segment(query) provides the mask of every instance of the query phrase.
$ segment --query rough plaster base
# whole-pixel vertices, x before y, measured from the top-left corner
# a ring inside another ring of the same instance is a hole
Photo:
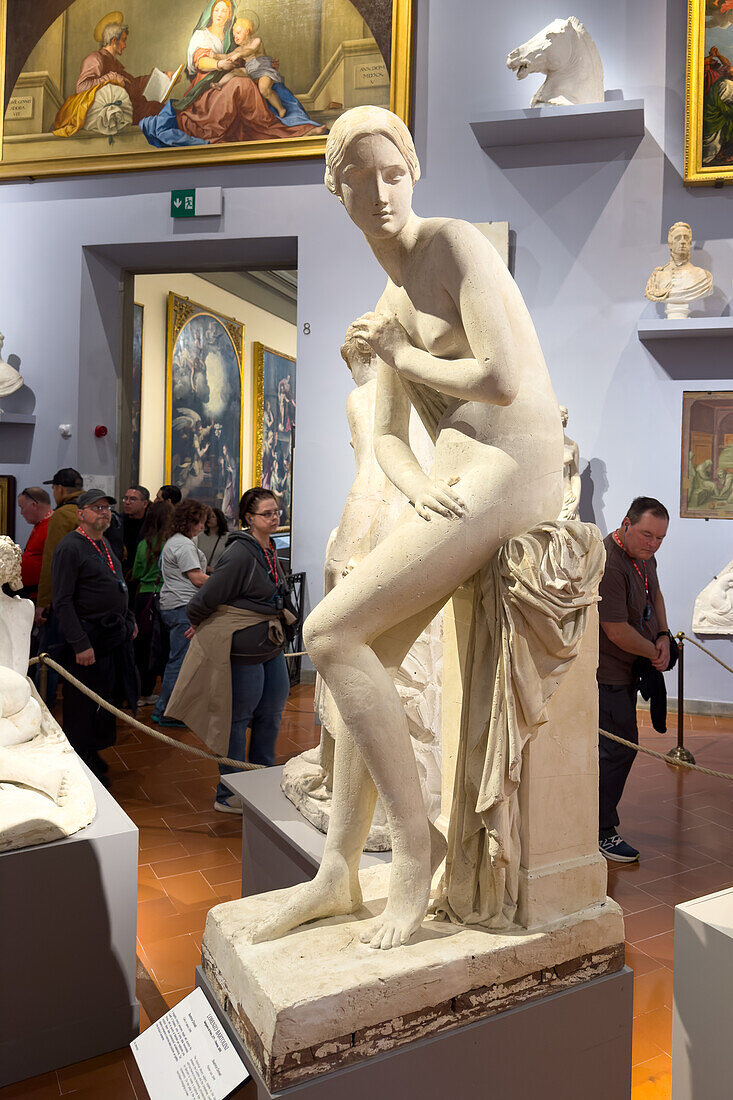
[[[278,891],[218,905],[209,912],[202,947],[203,968],[227,1016],[249,1050],[272,1092],[423,1038],[466,1024],[622,968],[624,931],[620,907],[610,899],[542,930],[499,935],[477,928],[464,928],[428,919],[410,946],[385,952],[372,950],[358,940],[363,920],[383,910],[390,868],[376,867],[360,873],[365,905],[353,916],[317,921],[270,943],[251,944],[252,932],[292,891]]]
[[[330,795],[326,798],[315,798],[306,788],[309,780],[316,776],[322,776],[320,765],[312,765],[300,755],[286,762],[283,768],[281,786],[283,793],[302,815],[309,822],[323,834],[327,833],[330,820],[332,801]],[[363,849],[369,852],[391,851],[391,835],[387,825],[373,822]]]

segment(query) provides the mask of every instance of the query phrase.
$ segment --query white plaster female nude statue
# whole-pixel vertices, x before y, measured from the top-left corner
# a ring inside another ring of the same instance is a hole
[[[379,791],[392,834],[393,855],[387,905],[361,938],[373,948],[389,949],[409,941],[427,914],[433,865],[444,853],[434,842],[439,836],[427,820],[405,716],[393,676],[415,639],[461,583],[474,575],[510,538],[558,515],[562,502],[563,438],[557,403],[531,319],[519,291],[497,253],[480,232],[467,223],[444,218],[420,219],[412,210],[412,191],[421,173],[409,131],[397,117],[382,108],[357,107],[340,116],[328,135],[325,184],[342,202],[389,278],[375,310],[356,321],[354,331],[380,358],[374,444],[380,466],[411,502],[387,537],[333,588],[307,619],[305,631],[307,650],[336,702],[340,725],[336,732],[332,815],[322,864],[314,880],[300,887],[254,934],[255,942],[274,938],[307,921],[356,911],[361,901],[357,869]],[[408,429],[411,403],[436,442],[435,467],[428,475],[410,451]]]

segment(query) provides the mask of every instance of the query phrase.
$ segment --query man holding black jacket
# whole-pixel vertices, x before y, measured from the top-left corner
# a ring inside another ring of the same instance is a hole
[[[62,661],[69,671],[100,696],[118,703],[125,697],[134,713],[138,692],[132,645],[137,629],[134,617],[128,606],[128,593],[120,561],[104,535],[111,522],[111,506],[116,501],[96,488],[81,494],[77,499],[79,527],[62,538],[54,551],[52,567],[53,611],[66,647]],[[65,681],[63,695],[63,726],[71,744],[95,774],[101,777],[108,768],[98,751],[113,744],[116,736],[115,717]]]

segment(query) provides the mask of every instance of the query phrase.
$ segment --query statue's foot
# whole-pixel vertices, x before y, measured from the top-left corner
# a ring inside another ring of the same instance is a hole
[[[419,842],[413,841],[407,852],[394,849],[387,905],[382,914],[366,926],[360,935],[360,940],[374,949],[386,950],[406,944],[418,930],[427,914],[432,874],[433,847],[440,848],[437,841],[433,842],[432,825]],[[436,829],[437,838],[442,836]]]
[[[352,872],[340,856],[324,862],[313,880],[300,887],[278,912],[263,922],[253,934],[252,943],[259,943],[278,938],[287,932],[305,923],[333,916],[345,915],[355,912],[363,902],[358,877],[358,867]]]

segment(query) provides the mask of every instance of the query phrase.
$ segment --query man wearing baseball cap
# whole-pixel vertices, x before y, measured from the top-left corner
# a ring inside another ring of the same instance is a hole
[[[38,587],[36,621],[39,622],[46,618],[52,602],[52,560],[54,550],[63,537],[78,526],[77,500],[83,489],[83,480],[81,474],[73,468],[61,468],[51,479],[42,483],[51,486],[56,508],[49,521]]]
[[[135,619],[128,606],[128,594],[121,563],[104,534],[111,522],[111,506],[117,501],[98,489],[90,489],[76,496],[78,527],[64,536],[53,553],[53,613],[62,639],[66,644],[60,660],[77,678],[103,698],[119,705],[126,698],[134,713],[137,703],[138,690],[132,643],[137,631]],[[100,779],[108,768],[98,751],[113,744],[116,738],[115,717],[66,681],[63,686],[63,726],[71,744]]]

